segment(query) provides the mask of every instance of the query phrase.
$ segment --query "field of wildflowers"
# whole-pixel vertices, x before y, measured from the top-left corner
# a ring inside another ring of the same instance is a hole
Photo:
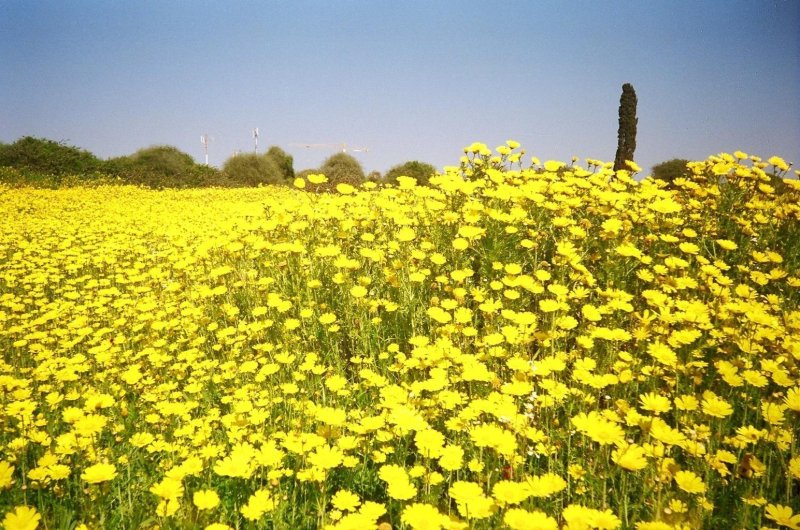
[[[492,151],[473,143],[461,161],[424,187],[402,177],[397,187],[339,185],[337,193],[313,193],[325,178],[315,174],[287,189],[153,191],[119,186],[46,190],[0,188],[0,522],[6,530],[97,528],[451,529],[578,530],[591,529],[800,528],[800,185],[767,174],[789,172],[784,160],[722,154],[692,164],[693,178],[666,185],[587,159],[585,166],[549,161],[524,168],[516,141]]]

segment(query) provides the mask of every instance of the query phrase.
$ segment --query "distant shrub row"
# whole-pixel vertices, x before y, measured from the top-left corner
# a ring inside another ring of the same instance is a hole
[[[12,185],[29,185],[52,188],[78,184],[117,183],[140,185],[155,188],[219,187],[249,187],[261,185],[290,185],[296,176],[292,156],[276,146],[272,146],[263,154],[239,154],[228,159],[221,169],[197,164],[191,156],[171,146],[153,146],[142,149],[130,155],[103,160],[88,151],[56,141],[31,137],[24,137],[11,144],[0,144],[0,182]],[[333,189],[338,183],[358,184],[366,180],[394,183],[399,175],[415,177],[420,184],[425,184],[436,171],[432,165],[416,161],[407,162],[391,168],[383,178],[377,171],[367,175],[358,161],[346,153],[337,153],[328,158],[319,168],[303,170],[297,176],[323,172],[328,178],[326,189]]]

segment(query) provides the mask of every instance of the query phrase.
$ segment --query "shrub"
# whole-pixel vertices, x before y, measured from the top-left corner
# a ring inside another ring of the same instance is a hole
[[[679,159],[677,158],[659,163],[652,168],[652,176],[653,178],[665,181],[671,184],[678,178],[687,178],[691,176],[692,172],[687,165],[689,161],[685,159]]]
[[[327,189],[331,189],[340,183],[347,183],[355,186],[361,184],[365,179],[365,175],[361,164],[353,157],[346,153],[337,153],[325,160],[319,170],[322,173],[328,178]]]
[[[222,172],[231,185],[238,186],[257,186],[261,184],[285,184],[289,182],[283,170],[274,157],[267,154],[260,155],[252,153],[235,155],[228,159],[223,166]]]
[[[131,155],[111,159],[106,162],[106,168],[108,172],[119,176],[126,182],[157,188],[167,187],[172,188],[194,187],[216,185],[225,185],[224,179],[221,179],[218,170],[195,163],[194,159],[188,154],[168,145],[157,145],[139,150]]]
[[[279,147],[275,146],[271,146],[265,156],[272,158],[276,163],[280,169],[283,175],[284,181],[288,182],[294,180],[295,174],[293,167],[293,157],[284,151]]]
[[[101,170],[104,163],[90,152],[64,143],[51,140],[26,136],[10,144],[0,144],[0,166],[14,167],[23,171],[57,175],[71,174],[76,175]]]
[[[427,185],[430,177],[436,174],[436,168],[432,165],[424,162],[416,161],[409,161],[395,166],[388,171],[384,177],[384,181],[391,184],[396,184],[398,176],[406,176],[415,178],[418,184],[423,185]]]

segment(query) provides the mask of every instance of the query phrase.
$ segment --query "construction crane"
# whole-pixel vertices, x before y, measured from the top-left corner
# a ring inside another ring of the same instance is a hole
[[[303,147],[307,149],[335,149],[339,150],[344,153],[353,152],[368,152],[368,148],[364,147],[348,147],[347,143],[333,144],[302,143],[293,143],[292,146],[299,147]]]

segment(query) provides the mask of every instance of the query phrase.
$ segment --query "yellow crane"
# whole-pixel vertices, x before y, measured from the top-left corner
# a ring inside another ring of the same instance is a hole
[[[344,153],[353,152],[368,152],[368,148],[364,147],[350,147],[345,143],[336,144],[320,143],[292,143],[291,146],[302,147],[308,149],[328,149],[326,150],[334,149],[339,150]]]

